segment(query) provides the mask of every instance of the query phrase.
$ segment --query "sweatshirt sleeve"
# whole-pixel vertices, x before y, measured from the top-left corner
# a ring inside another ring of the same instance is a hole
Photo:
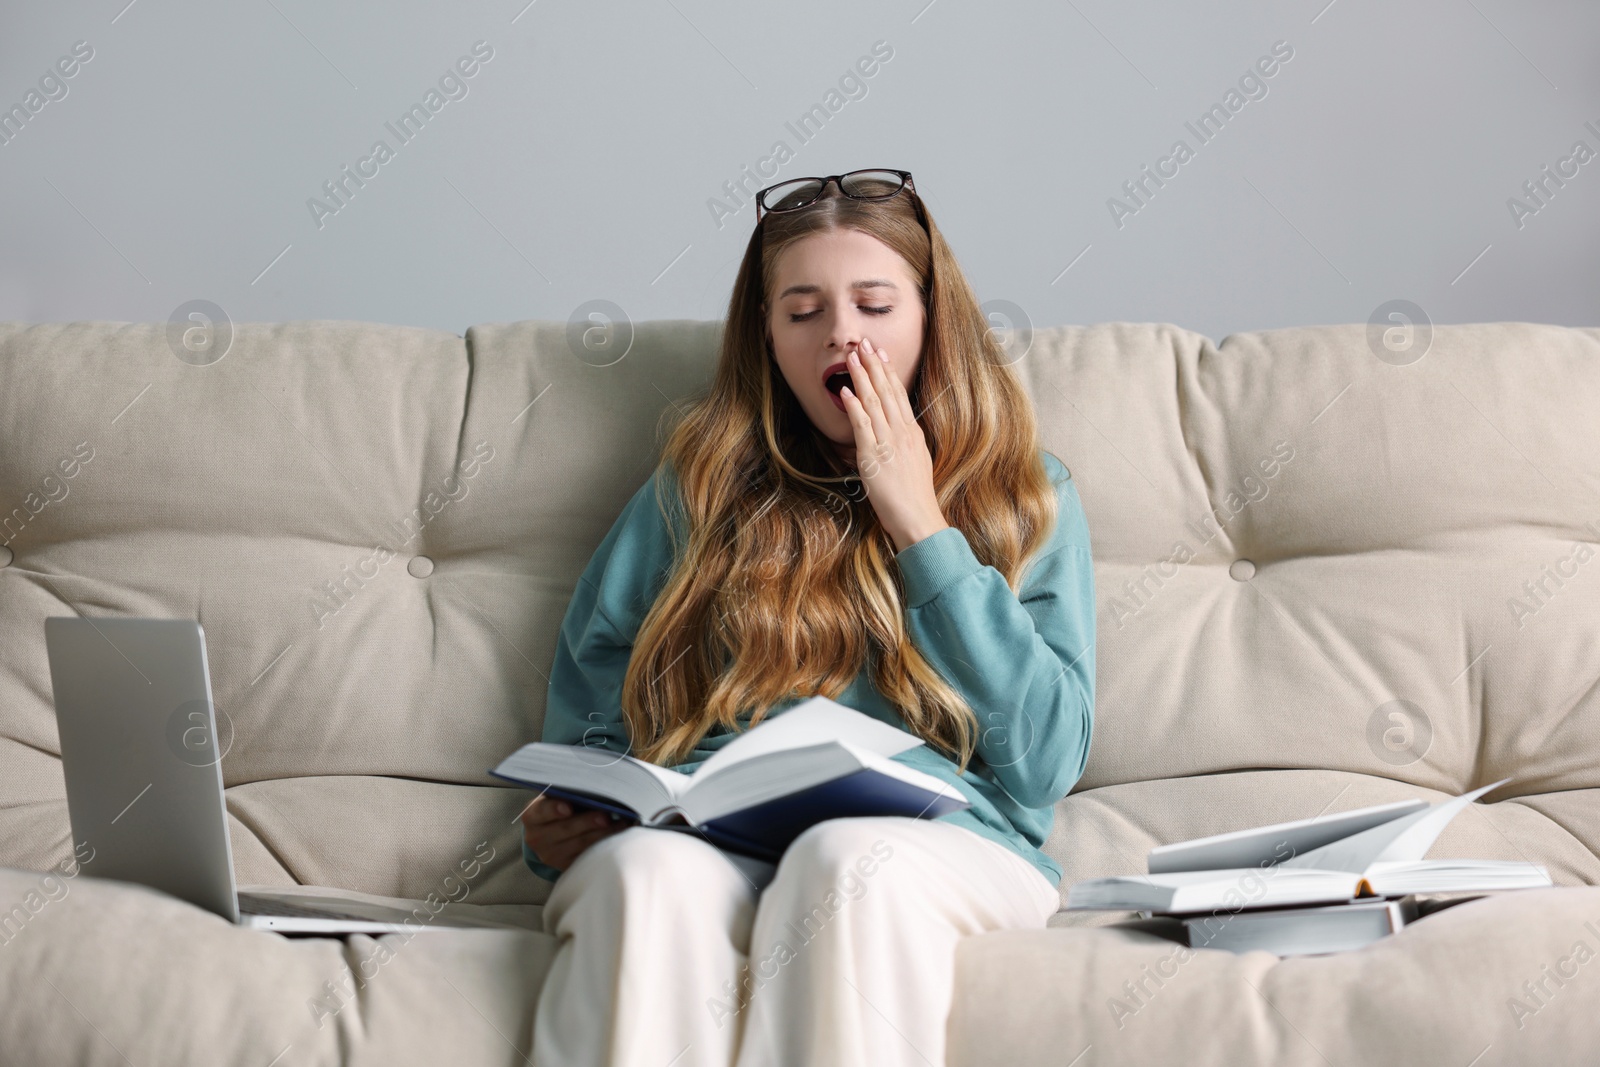
[[[1092,734],[1094,695],[1095,598],[1088,528],[1076,487],[1061,461],[1045,453],[1059,494],[1056,530],[1024,577],[1020,594],[1013,593],[1000,571],[978,562],[962,530],[946,528],[895,554],[903,578],[908,626],[918,649],[969,702],[979,721],[977,752],[993,781],[1023,808],[1045,808],[1063,798],[1084,772]]]
[[[621,709],[620,693],[632,653],[634,636],[669,575],[673,552],[666,521],[656,498],[656,485],[665,477],[668,505],[672,503],[670,474],[664,464],[632,497],[594,553],[577,584],[560,628],[550,676],[541,740],[559,744],[582,745],[628,755],[631,745]],[[540,877],[554,882],[561,871],[536,860],[524,842],[524,862]]]

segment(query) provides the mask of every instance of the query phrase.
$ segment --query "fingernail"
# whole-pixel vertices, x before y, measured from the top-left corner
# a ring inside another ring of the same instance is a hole
[[[854,365],[860,366],[857,352],[853,350],[848,357],[850,363]]]
[[[888,356],[880,349],[874,349],[874,350],[882,362],[886,363],[890,362]]]
[[[564,816],[571,813],[570,805],[566,803],[561,803],[559,806],[559,813]]]

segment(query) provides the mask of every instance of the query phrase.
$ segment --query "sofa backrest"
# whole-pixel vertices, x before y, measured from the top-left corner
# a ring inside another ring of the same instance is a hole
[[[177,357],[165,324],[0,324],[0,792],[0,864],[44,869],[71,851],[41,620],[63,614],[197,617],[206,631],[240,881],[324,884],[423,897],[488,839],[498,855],[474,886],[480,902],[542,900],[544,888],[521,864],[516,816],[528,794],[498,786],[484,771],[539,731],[555,636],[578,576],[627,499],[656,467],[662,412],[709,384],[721,322],[647,321],[597,353],[562,322],[524,321],[445,331],[339,321],[236,325],[228,354],[203,367]],[[1210,339],[1165,324],[1109,324],[1036,330],[1014,368],[1034,399],[1047,447],[1076,477],[1094,541],[1099,624],[1096,731],[1087,773],[1074,792],[1262,768],[1330,768],[1452,793],[1510,775],[1496,798],[1590,790],[1572,831],[1593,852],[1600,837],[1600,698],[1594,680],[1600,651],[1600,423],[1600,330],[1513,323],[1434,327],[1428,354],[1404,365],[1375,355],[1365,326],[1304,327]],[[1279,816],[1268,805],[1236,813],[1239,826]]]

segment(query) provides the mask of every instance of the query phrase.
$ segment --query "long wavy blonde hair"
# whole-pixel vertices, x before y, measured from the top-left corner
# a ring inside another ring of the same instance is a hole
[[[736,731],[741,711],[753,727],[780,700],[817,695],[837,698],[868,662],[874,688],[895,708],[907,729],[966,769],[974,753],[980,723],[965,699],[916,648],[905,625],[904,589],[893,544],[851,470],[804,412],[771,354],[761,305],[771,303],[777,262],[788,246],[813,234],[850,229],[878,239],[903,257],[916,281],[926,311],[923,352],[909,396],[930,452],[937,500],[948,524],[962,530],[979,562],[994,567],[1017,592],[1025,565],[1048,538],[1056,522],[1056,494],[1040,455],[1035,415],[952,252],[911,188],[882,202],[847,198],[834,194],[802,210],[765,215],[752,234],[732,291],[713,382],[706,393],[686,404],[662,451],[682,502],[671,500],[660,477],[657,498],[675,546],[672,570],[638,631],[620,696],[633,755],[664,767],[683,762],[716,722]],[[673,513],[685,523],[688,545],[679,544]]]

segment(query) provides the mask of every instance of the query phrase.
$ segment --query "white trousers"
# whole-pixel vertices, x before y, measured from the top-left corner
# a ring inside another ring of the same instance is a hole
[[[943,1067],[956,943],[964,936],[997,930],[1042,927],[1059,906],[1058,891],[1038,870],[1008,849],[959,825],[902,816],[828,819],[798,836],[777,865],[740,866],[697,835],[631,826],[588,847],[559,878],[543,912],[544,931],[561,939],[536,1006],[533,1062],[544,1067]]]

